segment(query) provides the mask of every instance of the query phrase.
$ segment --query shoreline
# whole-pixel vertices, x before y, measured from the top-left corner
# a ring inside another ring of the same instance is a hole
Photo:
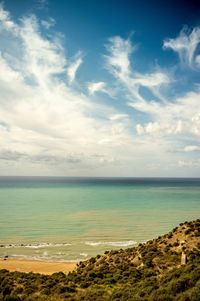
[[[0,259],[0,270],[2,269],[6,269],[12,272],[16,271],[28,273],[31,272],[35,273],[39,273],[47,275],[50,275],[54,273],[61,272],[67,274],[75,269],[78,262],[53,262],[43,261],[33,260],[7,259]]]

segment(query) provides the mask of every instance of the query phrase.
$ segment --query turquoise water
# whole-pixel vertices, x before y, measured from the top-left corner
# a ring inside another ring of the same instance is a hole
[[[111,249],[116,249],[133,246],[168,232],[180,223],[189,220],[200,218],[200,179],[112,179],[62,178],[32,177],[28,178],[18,177],[0,177],[0,257],[36,259],[57,261],[82,260]]]

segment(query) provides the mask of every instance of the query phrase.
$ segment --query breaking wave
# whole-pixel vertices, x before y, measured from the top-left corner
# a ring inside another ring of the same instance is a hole
[[[38,244],[18,244],[20,245],[14,244],[4,244],[6,245],[2,244],[0,246],[2,248],[21,248],[19,247],[26,248],[37,249],[41,248],[54,247],[58,247],[71,246],[71,243],[42,243]]]
[[[104,241],[94,242],[85,242],[86,245],[93,246],[93,247],[102,245],[109,246],[122,247],[126,247],[131,246],[137,244],[137,242],[135,241],[130,240],[128,241],[122,241],[108,242]]]

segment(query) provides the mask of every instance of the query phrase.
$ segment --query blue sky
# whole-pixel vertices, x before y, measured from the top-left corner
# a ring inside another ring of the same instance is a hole
[[[200,4],[198,0],[186,1],[101,1],[5,0],[0,7],[0,168],[1,175],[45,175],[78,176],[157,176],[196,177],[200,175],[200,22]]]

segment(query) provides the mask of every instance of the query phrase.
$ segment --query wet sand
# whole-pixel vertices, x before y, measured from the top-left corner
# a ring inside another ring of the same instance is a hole
[[[0,259],[0,269],[6,269],[12,272],[13,271],[28,272],[26,273],[31,272],[45,274],[49,275],[54,273],[57,272],[63,272],[67,274],[68,272],[73,271],[76,267],[77,262],[48,262],[32,260],[14,260],[10,259],[4,260]]]

